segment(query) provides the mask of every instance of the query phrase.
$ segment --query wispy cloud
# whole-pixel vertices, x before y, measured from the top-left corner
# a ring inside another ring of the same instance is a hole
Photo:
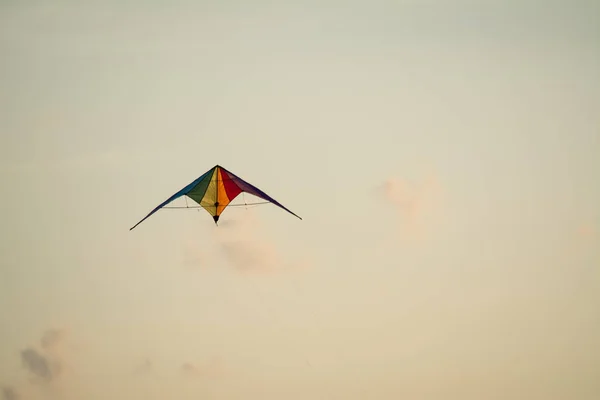
[[[398,218],[398,226],[400,234],[404,239],[413,240],[417,240],[424,239],[430,231],[441,208],[443,194],[441,185],[436,175],[431,175],[426,178],[421,180],[411,180],[404,178],[389,177],[379,188],[379,194],[384,201],[392,207]]]
[[[62,359],[59,346],[63,340],[65,335],[64,331],[54,329],[50,329],[44,333],[40,341],[41,349],[37,349],[33,346],[28,347],[20,352],[22,364],[34,377],[36,382],[43,382],[48,383],[57,379],[61,374],[63,370]]]
[[[24,349],[20,354],[26,373],[33,378],[0,386],[0,400],[34,400],[50,398],[59,400],[63,400],[79,398],[83,395],[97,396],[105,391],[107,382],[111,382],[118,386],[108,391],[121,390],[138,398],[152,389],[153,385],[158,382],[169,385],[169,378],[156,373],[156,366],[152,359],[147,357],[134,364],[132,369],[113,375],[104,371],[99,375],[84,382],[62,373],[63,361],[72,361],[61,348],[66,339],[65,331],[52,329],[45,332],[41,339],[43,349],[39,349],[33,346]],[[186,377],[197,379],[211,379],[225,377],[226,371],[220,357],[216,356],[202,363],[186,362],[179,366],[167,366],[167,371]],[[90,367],[86,354],[82,354],[73,365],[75,371],[85,371]],[[124,360],[112,360],[116,364],[122,364]],[[130,397],[124,395],[116,397],[122,399]],[[98,376],[107,375],[107,380]],[[198,381],[204,385],[208,381]]]
[[[221,244],[221,250],[230,264],[238,271],[244,273],[267,273],[274,272],[281,264],[278,256],[273,245],[267,242],[249,239],[243,240],[227,240]]]
[[[593,222],[587,221],[578,225],[573,231],[569,232],[568,237],[569,248],[572,252],[572,254],[583,254],[592,251],[597,257],[600,256],[600,252],[598,246],[600,238],[600,232],[596,225]]]
[[[219,223],[219,227],[215,229],[211,244],[199,247],[197,242],[189,241],[184,245],[183,254],[183,262],[186,267],[203,269],[211,267],[222,260],[235,271],[244,274],[270,274],[287,271],[303,269],[309,267],[309,261],[300,260],[284,257],[276,241],[269,237],[264,231],[257,219],[249,209],[248,212],[231,220],[225,220]]]
[[[133,371],[134,375],[143,376],[147,375],[153,372],[154,370],[152,361],[148,358],[146,358],[143,362],[136,366]]]
[[[3,400],[18,400],[21,398],[20,397],[17,391],[13,387],[7,386],[2,388],[2,390]]]
[[[54,368],[52,368],[49,360],[42,354],[33,348],[28,348],[21,351],[21,359],[24,366],[27,370],[37,377],[44,379],[42,380],[51,381],[55,377],[58,371]]]
[[[48,329],[44,334],[41,339],[41,344],[43,349],[47,350],[51,350],[56,348],[65,337],[65,331],[57,329]]]
[[[34,345],[29,346],[19,351],[19,357],[21,361],[21,365],[26,374],[28,379],[20,384],[16,385],[7,385],[2,388],[2,396],[3,400],[37,399],[36,395],[49,396],[59,396],[61,398],[66,381],[64,380],[65,376],[65,350],[63,346],[66,336],[65,331],[57,329],[50,329],[44,332],[40,340],[39,347]]]
[[[596,237],[598,235],[598,231],[596,227],[591,223],[582,223],[577,229],[577,236],[582,239],[587,239]]]
[[[188,377],[201,378],[215,378],[223,376],[224,372],[222,361],[219,357],[214,357],[207,363],[199,366],[195,364],[190,362],[186,362],[182,364],[181,368],[181,372],[184,376]]]

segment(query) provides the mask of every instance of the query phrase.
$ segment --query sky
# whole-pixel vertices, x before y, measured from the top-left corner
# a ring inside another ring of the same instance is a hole
[[[80,2],[0,1],[0,191],[0,393],[4,400],[141,399],[439,399],[589,400],[600,398],[600,50],[599,2],[593,1],[324,1],[286,2],[96,1]],[[146,213],[217,163],[260,188],[302,217],[302,221],[271,204],[227,208],[217,226],[204,210],[162,210],[129,232]]]

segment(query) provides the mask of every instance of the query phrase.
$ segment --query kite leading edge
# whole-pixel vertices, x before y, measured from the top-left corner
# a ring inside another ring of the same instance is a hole
[[[178,198],[185,195],[193,200],[206,210],[213,218],[215,225],[218,221],[220,216],[224,210],[240,193],[245,192],[260,198],[266,201],[274,204],[300,219],[303,219],[297,215],[258,188],[245,181],[219,165],[218,164],[160,204],[141,220],[129,229],[132,230],[157,211],[169,203]]]

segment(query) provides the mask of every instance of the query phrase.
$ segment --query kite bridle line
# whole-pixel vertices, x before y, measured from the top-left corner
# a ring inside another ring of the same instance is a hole
[[[264,202],[245,203],[243,204],[230,204],[226,207],[245,207],[255,205],[269,204],[270,202],[266,201]],[[164,206],[161,208],[166,209],[200,209],[204,207],[200,206],[191,206],[185,205],[187,206]]]
[[[246,209],[250,206],[257,205],[270,204],[270,201],[263,201],[257,202],[247,203],[245,197],[245,192],[241,193],[244,203],[242,204],[228,204],[227,207],[245,207]],[[162,209],[200,209],[205,207],[200,205],[194,206],[189,206],[188,199],[188,195],[183,195],[185,202],[186,206],[163,206]]]

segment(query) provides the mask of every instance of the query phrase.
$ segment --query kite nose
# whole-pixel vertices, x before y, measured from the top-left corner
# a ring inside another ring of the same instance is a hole
[[[213,216],[213,217],[215,224],[219,225],[217,223],[219,219],[219,215],[217,215]]]

